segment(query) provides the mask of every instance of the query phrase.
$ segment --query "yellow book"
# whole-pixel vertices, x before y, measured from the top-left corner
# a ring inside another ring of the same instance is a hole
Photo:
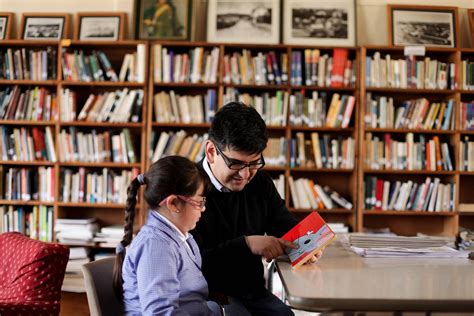
[[[312,134],[311,132],[311,137],[315,162],[316,166],[316,168],[322,168],[322,162],[320,146],[319,138],[319,134],[315,132],[313,132]]]
[[[327,114],[325,127],[335,127],[336,119],[337,121],[337,116],[339,112],[339,108],[341,104],[340,97],[339,93],[334,93],[331,101],[329,109]]]

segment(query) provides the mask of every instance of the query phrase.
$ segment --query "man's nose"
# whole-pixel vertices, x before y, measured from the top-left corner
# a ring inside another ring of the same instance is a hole
[[[250,175],[250,171],[249,166],[247,166],[239,170],[239,174],[242,178],[247,179]]]

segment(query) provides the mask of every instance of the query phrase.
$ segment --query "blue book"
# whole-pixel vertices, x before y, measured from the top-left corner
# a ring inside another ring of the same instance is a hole
[[[366,74],[365,72],[366,80],[366,86],[369,87],[371,86],[371,64],[372,60],[371,57],[367,56],[366,59]]]
[[[443,130],[448,130],[451,122],[451,117],[454,101],[455,100],[451,99],[448,101],[446,113],[444,117],[445,118],[443,122],[442,129]]]

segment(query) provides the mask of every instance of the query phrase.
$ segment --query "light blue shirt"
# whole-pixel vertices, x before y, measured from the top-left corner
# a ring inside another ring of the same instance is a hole
[[[207,306],[206,299],[208,295],[207,283],[201,272],[201,256],[196,243],[191,234],[188,234],[187,240],[183,241],[182,235],[158,214],[154,211],[149,211],[147,223],[133,240],[126,254],[122,267],[125,311],[127,315],[213,315]],[[185,245],[186,241],[190,247]]]

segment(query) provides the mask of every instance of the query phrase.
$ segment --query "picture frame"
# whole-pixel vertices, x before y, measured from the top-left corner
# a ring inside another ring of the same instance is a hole
[[[68,13],[23,13],[21,21],[21,39],[28,40],[60,40],[64,38],[69,38],[68,34],[70,17]]]
[[[74,35],[74,39],[92,41],[113,41],[124,40],[125,36],[126,14],[125,12],[78,12],[76,15],[76,23]]]
[[[469,22],[469,28],[471,36],[471,47],[474,47],[474,9],[467,9],[467,11]]]
[[[136,7],[136,38],[146,40],[189,40],[190,36],[191,9],[191,0],[166,0],[162,1],[154,0],[137,0]]]
[[[14,15],[14,13],[10,12],[0,12],[0,40],[3,40],[10,39],[11,34],[11,28]]]
[[[356,9],[355,0],[322,0],[318,1],[310,0],[284,0],[283,17],[283,42],[286,44],[307,45],[328,46],[338,47],[345,46],[356,46]]]
[[[207,28],[207,42],[234,43],[267,44],[278,44],[280,41],[280,0],[260,0],[256,2],[252,0],[209,0],[208,5]]]
[[[452,48],[459,47],[459,41],[460,35],[459,30],[458,7],[436,6],[398,5],[387,5],[388,25],[388,32],[389,44],[393,46],[404,46],[411,45],[418,46],[439,47]]]

